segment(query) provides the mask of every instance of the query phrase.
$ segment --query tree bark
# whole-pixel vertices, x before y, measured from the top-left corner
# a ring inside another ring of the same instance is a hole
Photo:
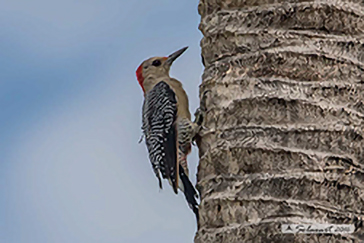
[[[363,138],[364,118],[364,2],[360,0],[314,0],[200,0],[199,9],[201,20],[200,29],[204,36],[201,42],[202,56],[205,66],[200,94],[208,90],[206,102],[207,109],[204,124],[207,129],[201,133],[198,175],[198,188],[201,194],[200,217],[199,229],[195,238],[195,243],[229,242],[364,242],[364,232],[362,224],[364,213],[364,142]],[[353,224],[357,227],[354,234],[339,235],[321,234],[281,234],[281,226],[285,223],[316,223]]]

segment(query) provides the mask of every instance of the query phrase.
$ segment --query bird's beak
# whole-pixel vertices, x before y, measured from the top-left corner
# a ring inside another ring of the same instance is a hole
[[[166,61],[166,64],[169,66],[171,66],[174,61],[184,52],[189,48],[187,47],[185,47],[169,55]]]

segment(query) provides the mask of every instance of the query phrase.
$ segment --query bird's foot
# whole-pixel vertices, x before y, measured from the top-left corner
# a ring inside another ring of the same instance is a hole
[[[200,103],[200,107],[196,109],[195,114],[194,112],[195,118],[194,123],[197,125],[196,130],[196,134],[193,139],[192,142],[193,145],[197,145],[196,144],[195,142],[197,137],[201,131],[207,131],[208,129],[203,125],[205,116],[207,110],[206,105],[207,95],[205,95],[209,92],[211,92],[211,90],[206,90],[202,95]]]

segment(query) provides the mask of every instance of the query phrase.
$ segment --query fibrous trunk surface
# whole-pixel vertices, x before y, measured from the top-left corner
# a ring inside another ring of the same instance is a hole
[[[201,94],[207,90],[205,122],[207,129],[201,133],[198,187],[201,193],[200,219],[199,230],[195,238],[196,243],[229,242],[364,242],[362,222],[364,214],[364,142],[363,138],[364,118],[364,4],[362,0],[345,1],[221,0],[201,0],[199,6],[201,18],[200,29],[204,36],[201,42],[203,60],[205,65]],[[356,224],[356,233],[347,235],[301,234],[281,234],[282,223],[315,223]]]

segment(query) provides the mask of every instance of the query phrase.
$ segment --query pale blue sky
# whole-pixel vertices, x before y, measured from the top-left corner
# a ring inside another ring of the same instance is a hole
[[[60,1],[38,0],[0,0],[0,230],[0,243],[94,243],[192,242],[196,228],[195,217],[186,204],[183,195],[175,196],[168,184],[164,183],[164,190],[160,191],[147,156],[145,144],[137,144],[141,133],[141,118],[142,92],[135,78],[135,69],[145,59],[154,55],[163,56],[185,46],[191,47],[175,62],[171,74],[183,81],[191,100],[190,107],[193,112],[198,104],[198,88],[202,71],[199,42],[202,34],[197,30],[200,18],[197,12],[198,1],[144,0],[123,1],[119,0],[66,0]],[[192,180],[194,184],[197,162],[197,154],[195,149],[189,157]]]

